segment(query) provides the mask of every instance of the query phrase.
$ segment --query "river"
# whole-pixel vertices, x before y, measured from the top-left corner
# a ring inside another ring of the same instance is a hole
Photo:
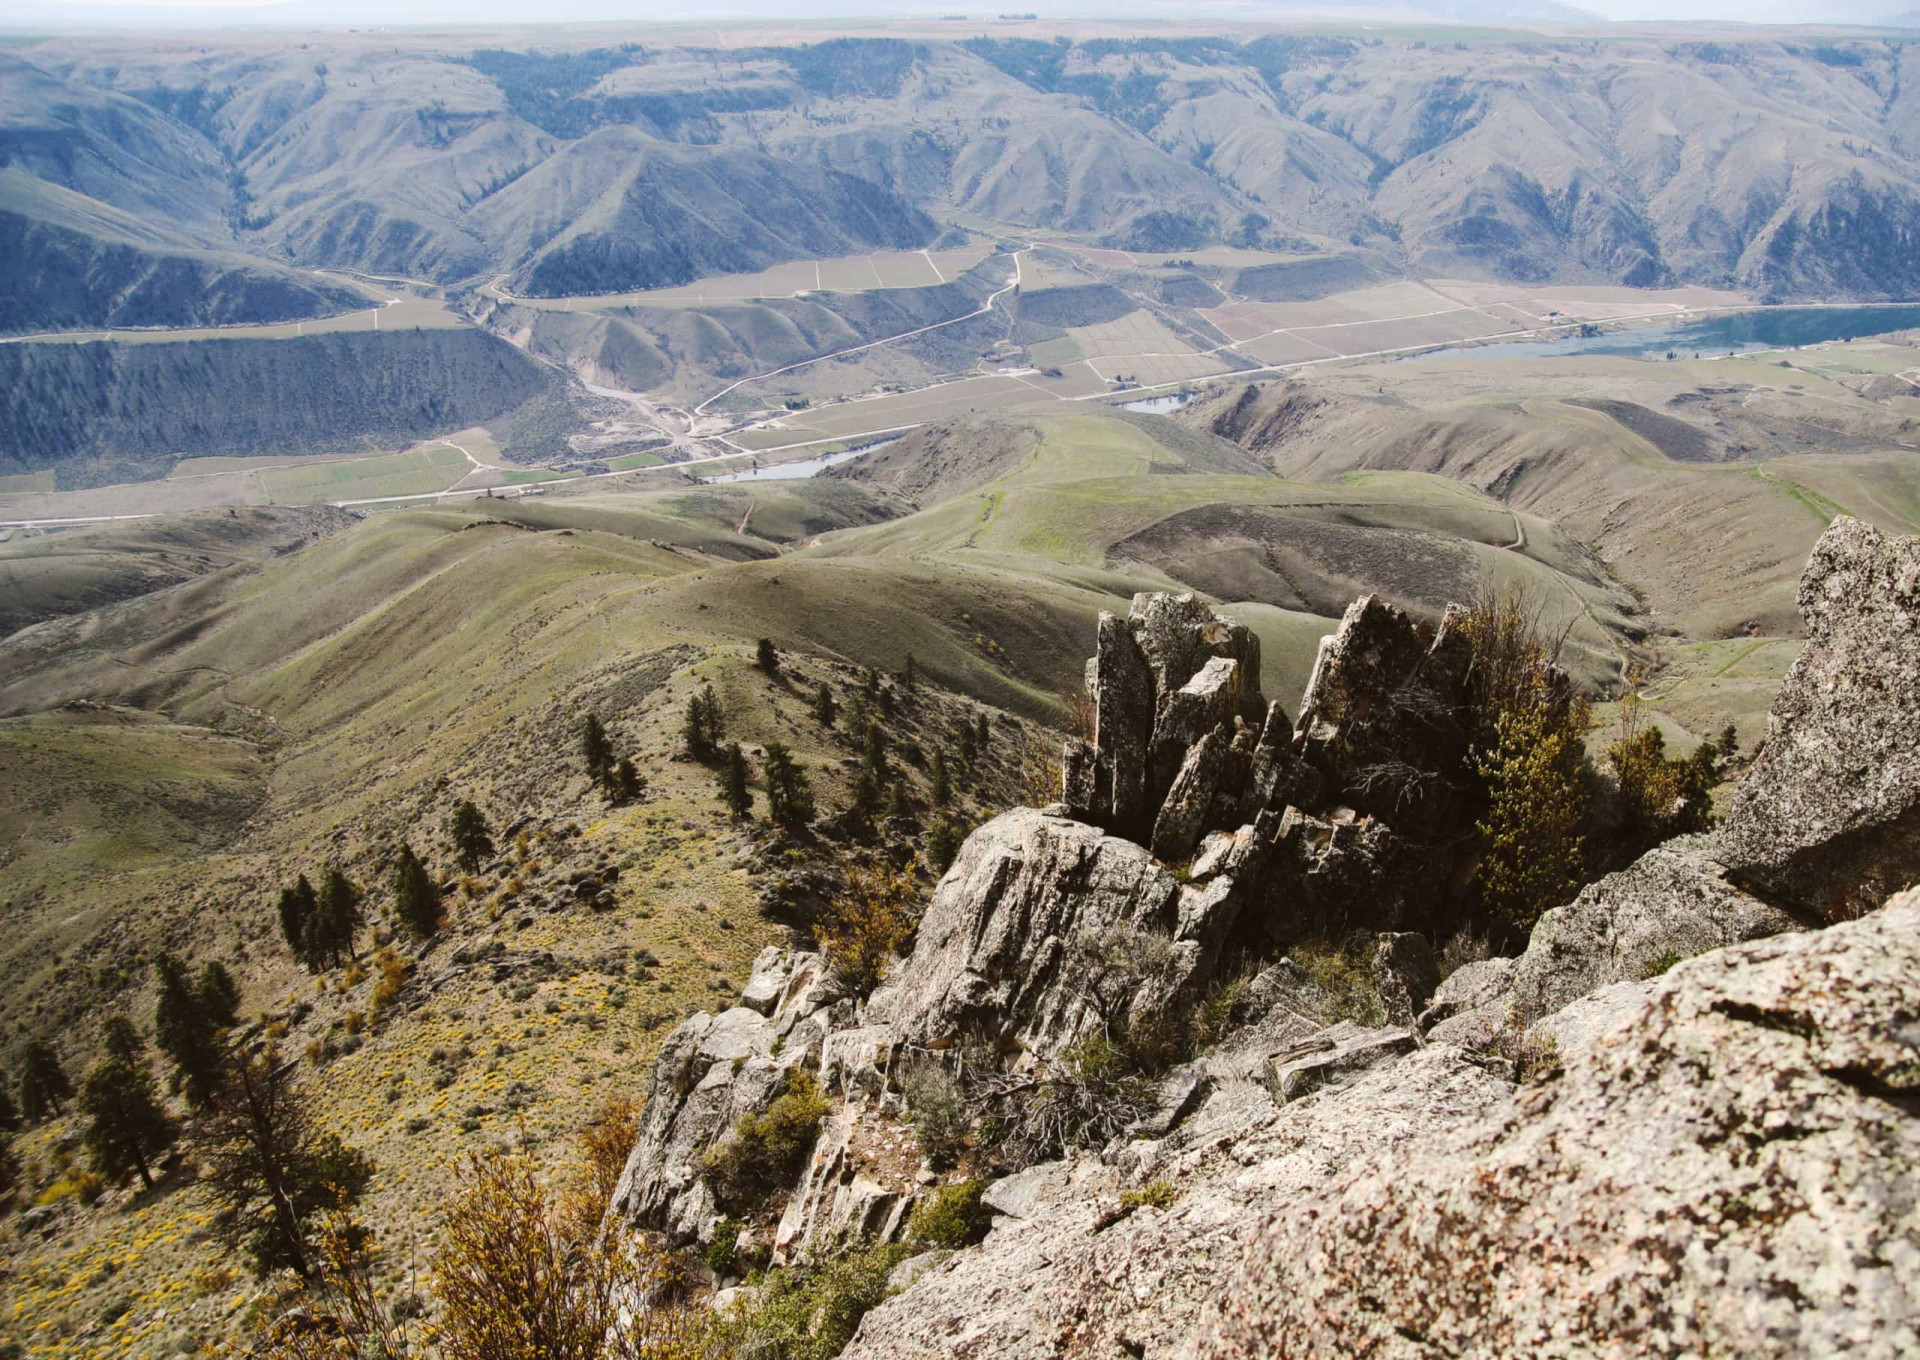
[[[1438,356],[1502,359],[1586,354],[1636,357],[1665,355],[1669,350],[1682,357],[1710,357],[1799,346],[1864,337],[1920,327],[1920,303],[1881,306],[1775,307],[1723,313],[1673,323],[1550,340],[1504,341],[1427,350],[1406,357],[1425,360]]]

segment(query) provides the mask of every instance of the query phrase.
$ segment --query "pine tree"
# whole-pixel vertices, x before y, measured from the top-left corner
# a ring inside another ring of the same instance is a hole
[[[891,772],[888,756],[888,745],[885,731],[877,723],[869,725],[865,740],[862,762],[864,770],[879,784],[884,784]]]
[[[803,769],[780,742],[771,741],[766,744],[765,769],[769,815],[776,824],[791,828],[801,827],[813,819],[815,808],[810,782]]]
[[[439,889],[431,875],[406,842],[402,842],[394,873],[395,910],[398,918],[416,935],[422,938],[430,937],[439,929],[442,907]]]
[[[875,818],[879,811],[882,797],[881,786],[869,769],[862,768],[854,780],[850,811],[857,817],[869,822]]]
[[[942,818],[935,825],[929,834],[927,842],[927,858],[936,873],[944,874],[956,857],[962,841],[958,828],[948,819]]]
[[[23,1054],[21,1075],[19,1079],[19,1106],[28,1123],[37,1123],[59,1112],[73,1093],[71,1083],[54,1048],[45,1039],[28,1042]]]
[[[329,966],[337,966],[343,955],[350,958],[354,954],[355,937],[361,923],[360,893],[337,867],[330,867],[319,895],[318,904],[302,938],[302,952],[310,971],[318,972]]]
[[[778,653],[771,639],[763,637],[758,640],[756,651],[756,663],[761,670],[771,676],[777,674],[779,667]]]
[[[465,872],[473,873],[495,853],[489,827],[483,814],[471,800],[462,800],[456,804],[450,822],[450,831],[456,852],[457,861]]]
[[[279,917],[284,940],[298,954],[304,952],[303,931],[318,912],[318,898],[307,877],[302,873],[293,887],[283,889],[279,901]]]
[[[646,790],[647,781],[640,773],[630,757],[622,756],[616,764],[613,780],[614,798],[618,803],[630,803],[640,798]]]
[[[238,987],[228,970],[217,960],[204,964],[196,986],[196,995],[203,1010],[217,1027],[225,1028],[237,1024],[240,995]]]
[[[912,692],[916,689],[917,681],[915,659],[912,653],[907,652],[903,676],[903,685],[907,691]]]
[[[707,684],[688,703],[684,727],[686,744],[691,753],[701,760],[711,759],[719,750],[725,731],[724,718],[718,698],[711,684]]]
[[[889,788],[885,811],[887,818],[911,824],[915,821],[916,815],[910,789],[904,776],[897,774]]]
[[[614,769],[614,758],[611,745],[604,727],[596,714],[588,713],[582,723],[582,751],[587,772],[596,785],[609,791]]]
[[[219,1082],[224,1050],[216,1017],[207,1013],[182,961],[170,954],[162,954],[154,961],[159,984],[154,1021],[155,1046],[173,1063],[175,1086],[193,1106],[204,1109],[210,1105]]]
[[[845,710],[846,718],[845,731],[856,747],[864,747],[872,720],[870,707],[864,693],[856,692]]]
[[[0,1071],[0,1131],[11,1132],[20,1126],[20,1115],[13,1098],[11,1086],[4,1071]],[[0,1200],[4,1200],[4,1195],[0,1193]]]
[[[935,807],[946,808],[952,800],[952,783],[943,752],[937,749],[933,758],[931,773],[931,798]]]
[[[122,1060],[137,1065],[143,1060],[146,1046],[144,1038],[130,1019],[123,1014],[115,1014],[108,1017],[102,1028],[102,1049],[108,1057]]]
[[[97,1170],[118,1180],[130,1171],[137,1172],[146,1188],[154,1185],[149,1161],[170,1144],[178,1130],[164,1109],[146,1067],[115,1056],[108,1056],[90,1067],[82,1083],[78,1107],[89,1122],[82,1136]]]
[[[957,747],[963,767],[970,770],[979,755],[976,731],[972,724],[963,719],[956,722],[954,730]]]
[[[249,1249],[261,1274],[285,1267],[309,1276],[316,1264],[306,1227],[319,1212],[352,1204],[370,1181],[374,1166],[364,1155],[317,1128],[305,1096],[293,1080],[296,1066],[271,1049],[262,1054],[238,1059],[227,1067],[212,1113],[196,1122],[191,1135],[204,1186],[215,1208],[214,1230],[232,1245]]]
[[[976,732],[976,742],[979,754],[985,755],[991,744],[991,734],[988,716],[983,710],[978,716]]]
[[[830,729],[834,726],[838,712],[838,707],[830,684],[823,679],[816,692],[813,707],[813,712],[816,719],[822,726]]]
[[[747,761],[740,744],[736,741],[728,747],[725,764],[721,773],[721,800],[733,818],[738,819],[749,815],[752,805],[752,795],[749,787]]]

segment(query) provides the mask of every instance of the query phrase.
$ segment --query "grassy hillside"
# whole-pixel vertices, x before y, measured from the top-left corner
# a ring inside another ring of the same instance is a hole
[[[75,527],[52,531],[12,530],[0,544],[0,636],[51,618],[87,611],[247,562],[293,551],[311,540],[352,523],[340,512],[250,508],[192,513],[152,520]]]

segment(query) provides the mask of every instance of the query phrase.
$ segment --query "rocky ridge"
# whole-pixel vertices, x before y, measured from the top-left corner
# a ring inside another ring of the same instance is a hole
[[[1237,998],[1223,1039],[1161,1083],[1158,1111],[1100,1149],[1018,1171],[987,1190],[996,1225],[980,1247],[922,1262],[910,1289],[867,1315],[848,1356],[1590,1353],[1822,1353],[1850,1340],[1866,1355],[1909,1349],[1920,1219],[1900,1184],[1913,1162],[1920,1064],[1920,899],[1908,897],[1842,926],[1803,932],[1920,873],[1907,827],[1912,746],[1897,739],[1920,715],[1907,564],[1917,548],[1843,519],[1822,540],[1801,595],[1815,634],[1774,707],[1766,750],[1719,831],[1659,848],[1542,918],[1522,956],[1467,965],[1441,980],[1430,940],[1448,905],[1471,657],[1456,612],[1428,629],[1373,599],[1356,602],[1322,650],[1295,724],[1258,692],[1258,643],[1190,597],[1139,596],[1127,620],[1103,615],[1089,678],[1097,710],[1094,742],[1068,744],[1061,804],[1007,813],[975,832],[933,894],[912,952],[865,1002],[842,993],[816,954],[766,952],[738,1009],[684,1023],[664,1049],[614,1213],[682,1241],[707,1240],[723,1217],[701,1175],[702,1156],[802,1069],[815,1074],[830,1111],[773,1233],[776,1259],[796,1259],[850,1236],[899,1235],[913,1199],[944,1178],[917,1161],[898,1088],[907,1067],[967,1046],[1017,1072],[1035,1070],[1110,1018],[1074,952],[1089,933],[1125,931],[1164,940],[1164,962],[1126,1003],[1131,1017],[1173,1013],[1205,991],[1229,945],[1329,925],[1373,928],[1386,1025],[1325,1024],[1315,983],[1287,958],[1268,965]],[[1798,838],[1765,833],[1784,817]]]

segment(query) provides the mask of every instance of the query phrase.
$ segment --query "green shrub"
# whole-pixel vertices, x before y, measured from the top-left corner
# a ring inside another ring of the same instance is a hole
[[[1368,966],[1361,961],[1370,951],[1371,940],[1356,935],[1345,948],[1324,944],[1301,944],[1289,950],[1291,959],[1302,968],[1322,994],[1322,1016],[1330,1024],[1345,1020],[1367,1027],[1382,1025],[1385,1019],[1385,1008]]]
[[[975,1179],[941,1188],[917,1204],[909,1220],[908,1235],[910,1241],[933,1246],[958,1248],[973,1245],[983,1238],[991,1225],[992,1211],[981,1202],[987,1181]]]
[[[1175,1201],[1178,1192],[1166,1181],[1154,1181],[1142,1187],[1123,1192],[1121,1196],[1121,1207],[1129,1210],[1148,1206],[1165,1210]]]
[[[964,1148],[971,1121],[959,1081],[939,1063],[928,1061],[910,1069],[903,1078],[901,1086],[918,1142],[927,1157],[937,1165],[949,1164]]]
[[[704,1159],[706,1178],[723,1204],[751,1205],[793,1177],[812,1145],[828,1106],[811,1072],[797,1068],[789,1074],[784,1090],[763,1114],[743,1116],[728,1136],[708,1150]]]
[[[762,1360],[831,1360],[847,1346],[864,1315],[889,1295],[888,1276],[914,1249],[902,1243],[875,1243],[853,1247],[820,1262],[771,1272],[753,1301],[732,1315],[725,1325],[731,1354]]]

